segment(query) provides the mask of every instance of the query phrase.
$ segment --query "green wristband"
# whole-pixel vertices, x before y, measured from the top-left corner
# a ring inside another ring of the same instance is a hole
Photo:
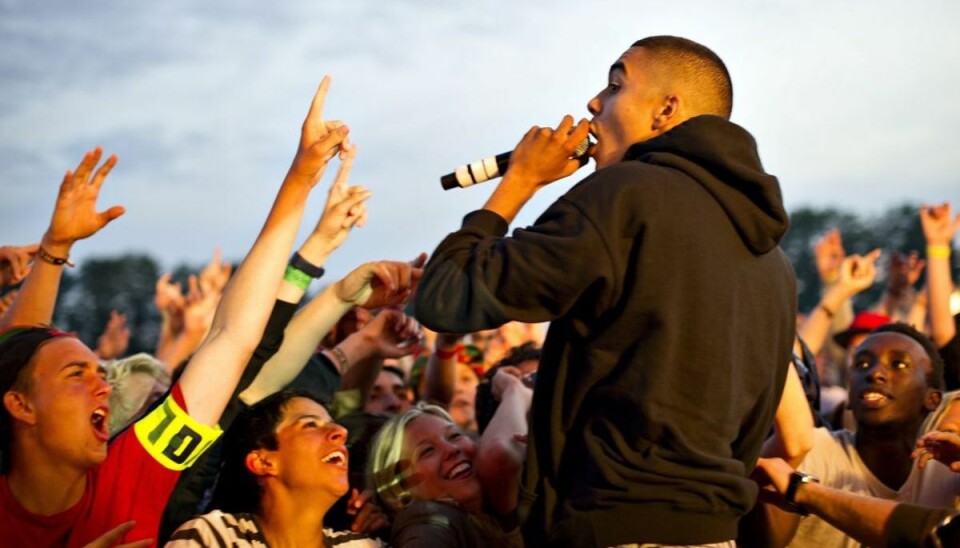
[[[311,276],[292,266],[287,266],[285,272],[283,279],[300,289],[306,291],[313,279]]]

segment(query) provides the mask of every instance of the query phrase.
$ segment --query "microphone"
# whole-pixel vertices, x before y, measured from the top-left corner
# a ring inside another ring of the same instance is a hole
[[[453,173],[449,173],[441,177],[441,184],[444,190],[449,190],[455,188],[464,188],[502,176],[506,172],[513,151],[509,151],[475,162],[458,167]],[[587,161],[586,154],[591,144],[589,136],[579,143],[571,158],[580,159],[582,164]]]

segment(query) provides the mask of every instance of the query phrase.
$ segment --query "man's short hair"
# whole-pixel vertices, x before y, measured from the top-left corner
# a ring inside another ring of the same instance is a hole
[[[928,337],[913,327],[903,323],[888,323],[872,331],[871,335],[885,332],[902,334],[913,339],[922,346],[929,358],[931,366],[931,370],[926,376],[927,380],[927,384],[929,388],[942,391],[945,390],[944,367],[944,362],[934,342]]]
[[[694,103],[698,108],[698,114],[713,114],[729,120],[732,111],[733,97],[732,81],[725,65],[718,55],[708,48],[691,40],[673,36],[652,36],[636,41],[631,47],[641,47],[652,54],[659,68],[665,71],[672,79],[686,82],[690,90],[695,90],[693,95]]]
[[[277,450],[278,446],[276,431],[291,400],[300,397],[313,400],[326,407],[326,403],[316,395],[308,390],[300,389],[286,389],[269,396],[240,413],[225,435],[224,440],[222,466],[212,502],[211,507],[230,513],[257,513],[260,499],[260,487],[257,477],[246,468],[246,457],[249,453],[258,449]]]

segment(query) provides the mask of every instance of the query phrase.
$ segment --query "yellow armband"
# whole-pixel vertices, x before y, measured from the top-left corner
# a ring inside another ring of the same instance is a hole
[[[221,436],[222,432],[219,426],[213,427],[198,423],[177,404],[172,395],[168,395],[161,405],[137,422],[134,427],[135,433],[141,444],[154,459],[168,469],[180,471],[190,467],[208,447]]]

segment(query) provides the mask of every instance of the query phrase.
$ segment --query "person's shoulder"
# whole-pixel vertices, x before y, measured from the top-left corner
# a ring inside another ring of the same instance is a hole
[[[266,548],[267,544],[259,528],[258,521],[254,515],[242,513],[232,514],[215,510],[206,514],[199,516],[184,523],[172,534],[166,546],[177,548],[200,547],[241,547]]]
[[[612,206],[620,205],[633,208],[637,206],[641,206],[661,193],[675,193],[678,185],[670,184],[677,173],[665,167],[634,160],[626,160],[595,171],[569,189],[563,198],[588,209],[596,205],[607,209]]]

